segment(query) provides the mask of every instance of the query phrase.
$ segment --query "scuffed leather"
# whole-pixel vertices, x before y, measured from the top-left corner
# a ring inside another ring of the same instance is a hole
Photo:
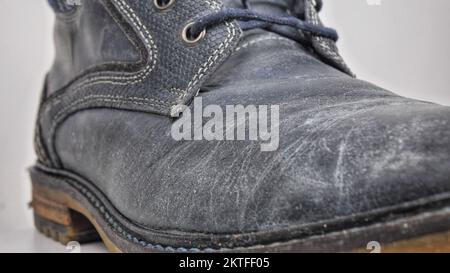
[[[122,62],[123,65],[137,63],[141,58],[140,53],[129,39],[124,35],[118,35],[122,32],[118,24],[116,24],[103,5],[98,1],[84,1],[82,5],[76,7],[76,9],[69,13],[58,13],[55,19],[55,61],[48,75],[47,84],[47,94],[49,95],[59,90],[74,80],[74,78],[98,67],[99,69],[103,66],[114,65]]]
[[[105,83],[87,86],[80,92],[76,89],[79,70],[97,62],[130,59],[133,65],[119,68],[119,73],[137,73],[151,61],[151,48],[146,48],[135,27],[130,26],[131,19],[120,16],[102,1],[114,23],[125,22],[116,38],[108,41],[115,53],[110,55],[75,54],[81,64],[50,73],[50,86],[58,86],[70,81],[69,85],[45,98],[40,114],[38,128],[40,161],[52,168],[60,168],[80,175],[97,187],[126,218],[147,228],[171,231],[193,231],[201,233],[237,233],[274,230],[287,227],[317,223],[391,207],[450,191],[450,108],[404,98],[371,84],[354,78],[324,63],[321,54],[287,39],[265,31],[252,31],[235,38],[202,80],[179,100],[167,87],[185,87],[201,63],[198,59],[208,59],[226,37],[226,27],[220,27],[210,33],[202,46],[188,49],[179,45],[179,29],[187,18],[197,15],[199,5],[205,8],[208,1],[186,1],[177,10],[182,16],[150,13],[151,1],[125,1],[134,8],[153,36],[159,57],[154,72],[146,81],[135,84],[112,85]],[[260,143],[247,141],[174,141],[170,133],[174,119],[169,116],[171,106],[177,103],[188,103],[199,89],[204,105],[280,105],[280,148],[274,152],[260,152]],[[170,100],[167,107],[155,108],[141,100]],[[90,35],[74,28],[73,33],[81,37],[75,42],[88,43]],[[117,100],[107,96],[119,96],[140,97],[140,104],[126,99]],[[85,104],[78,101],[93,95],[103,97]],[[95,19],[91,30],[104,29]],[[61,63],[67,57],[63,43],[61,49]],[[109,66],[100,73],[114,74]],[[101,18],[104,10],[93,8]],[[164,23],[157,26],[155,16]],[[95,46],[101,39],[90,42]],[[133,59],[138,56],[141,64]],[[68,35],[63,31],[56,35]]]
[[[86,4],[75,12],[85,13],[89,16],[104,15],[105,9],[111,18],[103,22],[91,21],[96,26],[86,25],[77,25],[73,31],[82,34],[97,29],[107,28],[111,19],[118,25],[121,31],[117,31],[109,41],[114,46],[121,46],[116,40],[128,39],[140,53],[140,60],[136,63],[118,63],[96,66],[80,75],[74,74],[73,79],[67,86],[50,94],[41,106],[38,124],[41,135],[36,145],[40,160],[51,166],[60,167],[61,163],[54,148],[54,135],[58,127],[71,114],[86,109],[97,107],[106,107],[155,113],[170,116],[179,104],[188,104],[197,93],[204,82],[231,53],[240,38],[241,32],[235,22],[230,22],[208,29],[208,34],[197,45],[189,46],[183,41],[181,33],[187,24],[203,13],[221,9],[221,2],[216,0],[191,0],[179,1],[169,10],[161,12],[154,6],[152,1],[112,0],[95,0],[102,8]],[[97,42],[94,38],[91,42],[86,34],[86,39],[79,39],[75,36],[70,38],[70,43],[76,44],[81,43],[77,48],[82,46],[95,47]],[[83,67],[89,66],[88,62],[84,60]],[[71,53],[70,58],[79,58]]]
[[[207,233],[236,233],[273,230],[284,227],[309,224],[361,214],[450,191],[450,108],[401,97],[366,82],[355,79],[322,63],[296,43],[260,30],[246,35],[233,55],[202,88],[203,104],[231,104],[280,105],[280,149],[275,152],[260,152],[258,142],[240,141],[174,141],[169,134],[173,119],[158,115],[108,109],[100,109],[84,111],[70,117],[62,126],[57,135],[56,147],[65,168],[86,177],[104,192],[118,210],[132,220],[149,228]]]

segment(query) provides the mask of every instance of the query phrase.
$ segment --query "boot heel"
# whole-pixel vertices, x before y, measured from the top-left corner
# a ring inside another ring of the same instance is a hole
[[[80,213],[74,210],[70,209],[64,196],[64,194],[61,194],[54,190],[40,186],[33,183],[33,187],[31,207],[34,209],[34,221],[36,229],[43,234],[52,239],[63,244],[66,244],[72,241],[76,241],[82,243],[97,241],[100,239],[98,233],[88,219]]]

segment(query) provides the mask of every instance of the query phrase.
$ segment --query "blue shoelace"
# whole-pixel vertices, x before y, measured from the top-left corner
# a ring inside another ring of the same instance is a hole
[[[209,28],[230,21],[237,20],[244,31],[259,28],[264,28],[300,42],[306,42],[298,37],[292,37],[289,32],[273,30],[269,28],[274,25],[287,26],[318,36],[330,39],[336,41],[338,40],[338,34],[334,29],[313,24],[301,19],[305,17],[305,1],[301,0],[290,0],[291,4],[285,1],[275,0],[264,0],[265,3],[269,3],[273,5],[279,6],[289,11],[291,15],[282,16],[263,13],[253,10],[250,5],[248,0],[241,0],[244,8],[225,8],[218,11],[206,14],[196,20],[189,30],[189,35],[196,38],[200,33]],[[73,10],[76,5],[68,5],[66,0],[48,0],[51,6],[58,12],[69,12]],[[321,9],[323,5],[322,0],[316,0],[313,2],[318,13]],[[79,2],[72,0],[73,3]]]
[[[251,9],[248,0],[242,0],[244,8],[226,8],[210,13],[206,14],[195,20],[189,31],[192,37],[197,37],[200,33],[209,28],[229,21],[237,20],[244,31],[259,28],[266,28],[272,25],[288,26],[309,33],[313,35],[331,39],[337,41],[339,37],[335,29],[316,25],[301,19],[304,15],[305,7],[298,9],[293,12],[296,16],[289,15],[283,16],[277,16],[270,14],[262,13]],[[318,12],[321,10],[322,4],[322,0],[315,0],[315,7]]]

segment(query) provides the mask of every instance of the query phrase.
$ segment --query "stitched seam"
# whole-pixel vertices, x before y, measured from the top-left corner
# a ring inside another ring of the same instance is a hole
[[[232,250],[245,249],[249,247],[225,248],[220,248],[216,249],[210,248],[190,248],[178,247],[178,248],[167,246],[163,247],[162,245],[158,244],[152,244],[138,238],[132,235],[131,233],[124,230],[123,226],[120,222],[116,220],[114,216],[109,214],[103,202],[96,197],[95,194],[91,193],[89,189],[73,178],[67,177],[60,177],[58,178],[67,183],[73,187],[77,190],[79,190],[82,195],[87,198],[91,205],[97,208],[99,213],[103,215],[110,227],[131,242],[142,245],[143,247],[156,249],[158,250],[175,252],[174,251],[186,252],[188,251],[195,252],[206,251],[204,252],[219,251],[225,251]],[[269,246],[278,244],[279,242],[264,244],[257,244],[250,247],[261,246]],[[51,169],[44,166],[41,169],[39,165],[37,167],[43,171],[50,170],[50,174],[52,172]],[[292,239],[285,242],[294,242],[302,239]],[[448,192],[437,195],[441,196],[446,195],[446,196],[450,193]],[[365,213],[371,213],[376,212],[376,210],[372,210]],[[379,209],[388,209],[391,207],[387,206]],[[336,232],[341,232],[338,230],[334,231],[328,234],[332,234]],[[412,202],[416,202],[422,199],[411,201]],[[363,228],[366,227],[362,225],[359,227]],[[370,226],[374,224],[373,223],[368,225]],[[429,198],[435,197],[435,195]],[[403,220],[401,218],[397,220]],[[383,222],[389,222],[388,220]]]
[[[133,10],[122,0],[115,0],[119,7],[130,19],[139,31],[141,35],[144,39],[147,45],[155,48],[156,54],[157,55],[157,50],[155,46],[151,36],[149,33],[147,28],[142,23]],[[187,91],[177,88],[173,88],[168,91],[180,98],[185,96]],[[205,1],[212,9],[216,10],[220,9],[221,5],[217,2],[205,0]],[[93,79],[86,82],[86,85],[93,81],[99,79],[111,80],[112,79],[123,79],[123,77],[99,77]],[[140,79],[131,82],[117,83],[118,85],[134,84],[142,81],[144,79]],[[148,73],[153,70],[156,64],[157,57],[153,58],[153,66],[150,71],[144,71],[140,73]],[[198,80],[192,83],[192,79],[188,85],[188,89],[190,89],[191,85],[195,85],[198,81]],[[78,91],[82,88],[88,87],[84,84],[78,88],[74,92]],[[141,27],[149,38],[148,40],[142,32]],[[123,7],[124,5],[128,10],[131,10],[129,14]],[[108,83],[115,84],[115,83],[103,81],[102,83]],[[130,78],[134,78],[140,75],[135,76]],[[194,79],[199,76],[195,75]],[[223,46],[223,42],[219,47]],[[215,57],[214,61],[218,59]],[[200,79],[204,76],[202,75],[199,79]],[[169,102],[163,102],[167,104]],[[215,51],[213,54],[217,53]],[[218,53],[221,54],[222,52]],[[209,65],[212,66],[213,64]]]
[[[219,46],[208,59],[200,68],[196,75],[193,78],[188,84],[187,90],[183,92],[185,92],[184,96],[186,96],[190,90],[192,88],[205,76],[207,72],[215,63],[219,57],[223,54],[237,34],[236,30],[232,25],[231,23],[226,23],[228,34],[228,35],[225,41],[220,44]]]
[[[117,4],[120,10],[124,12],[138,30],[142,38],[144,38],[146,44],[150,51],[153,62],[151,66],[149,65],[142,71],[135,76],[125,77],[116,77],[108,76],[91,78],[83,82],[72,92],[75,93],[94,84],[104,83],[108,83],[116,85],[121,85],[134,84],[142,81],[144,77],[148,75],[153,70],[156,65],[157,55],[157,49],[147,28],[141,22],[132,9],[122,0],[113,0]],[[229,34],[225,42],[221,43],[218,49],[214,51],[213,58],[210,57],[206,63],[201,67],[199,71],[188,84],[188,90],[198,82],[203,77],[205,72],[209,69],[224,51],[223,47],[227,47],[231,41],[230,38],[230,28],[228,23],[227,25]],[[174,88],[169,91],[179,97],[183,97],[187,95],[187,90],[177,89],[179,88]],[[204,1],[214,9],[219,9],[220,5],[218,2]],[[114,82],[111,80],[125,80],[128,79],[138,79],[134,81],[120,82]],[[163,101],[158,101],[165,105],[169,104],[169,102]],[[148,38],[143,34],[142,29],[147,34]],[[153,54],[153,47],[155,50],[154,57]],[[53,105],[56,103],[56,99],[52,104]],[[130,12],[126,11],[125,8],[129,10]],[[236,32],[234,28],[232,32]],[[204,66],[208,66],[205,69]]]
[[[49,141],[53,138],[56,128],[61,120],[68,113],[72,111],[72,109],[84,104],[88,103],[92,101],[113,102],[126,102],[138,105],[145,106],[149,105],[153,106],[157,108],[161,108],[161,101],[156,101],[160,103],[154,103],[154,100],[149,98],[127,97],[123,96],[101,95],[90,95],[75,101],[66,107],[61,110],[53,119],[53,124],[50,130],[49,136],[47,140]],[[171,105],[166,105],[167,107]]]
[[[52,126],[50,131],[51,133],[48,138],[48,141],[50,141],[54,132],[53,129],[58,125],[61,116],[65,115],[73,106],[85,101],[92,99],[104,98],[109,99],[114,99],[119,102],[122,100],[133,103],[139,105],[147,105],[154,106],[159,108],[170,107],[171,105],[170,103],[160,100],[150,98],[132,97],[123,96],[115,95],[89,95],[74,101],[72,103],[58,111],[52,119]],[[86,87],[98,84],[96,83],[92,83],[85,86]],[[109,81],[104,81],[100,83],[112,83]]]
[[[179,100],[186,97],[189,92],[206,74],[215,63],[218,59],[228,47],[233,39],[236,37],[237,33],[235,27],[228,22],[224,24],[227,26],[227,31],[228,33],[227,37],[211,55],[205,63],[201,66],[199,70],[189,82],[186,89],[172,88],[169,92],[177,95]],[[217,11],[222,7],[221,3],[214,1],[204,0],[212,9]]]
[[[146,44],[150,51],[151,56],[153,60],[152,67],[149,65],[142,71],[135,76],[128,77],[114,77],[108,76],[91,78],[81,83],[72,93],[75,93],[81,90],[94,84],[104,83],[108,83],[117,85],[121,85],[134,84],[142,81],[144,77],[148,75],[152,71],[156,65],[157,55],[157,50],[152,38],[146,27],[142,23],[133,10],[122,0],[113,0],[117,4],[120,10],[124,12],[126,16],[130,19],[133,24],[138,30],[142,38],[144,38]],[[176,88],[174,88],[169,91],[179,97],[184,97],[188,91]],[[190,89],[192,85],[194,85],[205,75],[198,75],[202,70],[200,70],[189,83],[187,88]],[[218,2],[204,1],[208,4],[214,9],[219,9],[220,5]],[[138,79],[134,81],[120,82],[114,82],[111,80],[116,80],[137,79]],[[158,101],[165,105],[169,104],[169,102],[163,101]],[[224,51],[216,52],[217,50],[212,54],[222,54]],[[143,34],[142,29],[147,34],[148,38]],[[153,52],[152,48],[155,48],[155,53],[153,57]],[[214,61],[217,60],[218,57],[214,57]],[[229,42],[227,37],[227,45],[228,47]],[[221,48],[224,43],[223,43],[218,47]],[[56,99],[52,104],[53,106],[56,102]],[[213,65],[214,64],[210,64],[208,68]],[[129,10],[130,12],[126,11],[125,8]]]
[[[70,107],[64,108],[64,111],[60,112],[58,116],[54,118],[54,123],[50,129],[48,138],[47,139],[48,143],[51,143],[51,141],[55,136],[56,130],[60,123],[65,117],[68,114],[77,108],[95,101],[98,101],[108,103],[129,103],[142,106],[152,106],[158,108],[162,110],[167,108],[165,108],[159,104],[152,103],[147,101],[143,102],[141,98],[137,98],[138,100],[120,96],[112,96],[92,95],[76,101],[68,106]],[[165,106],[168,107],[170,106]]]
[[[148,30],[135,13],[123,0],[114,0],[114,3],[116,3],[119,10],[129,18],[131,23],[134,25],[144,42],[149,52],[149,57],[152,61],[141,71],[134,75],[126,76],[105,76],[93,77],[86,80],[80,83],[80,86],[76,89],[77,91],[85,87],[85,85],[97,81],[105,80],[118,81],[116,82],[111,82],[111,84],[122,85],[131,84],[135,84],[140,82],[155,68],[158,56],[158,52],[154,41]]]
[[[154,69],[156,65],[158,52],[154,42],[148,30],[141,22],[132,9],[122,0],[114,0],[114,2],[122,13],[129,18],[131,22],[136,28],[144,42],[149,52],[149,58],[153,61],[145,67],[144,70],[138,73],[134,76],[123,77],[115,76],[117,77],[112,76],[94,77],[80,83],[80,85],[72,91],[72,95],[87,87],[102,83],[109,83],[115,85],[119,85],[134,84],[142,81]],[[151,99],[133,97],[111,96],[103,96],[105,102],[116,102],[120,102],[119,99],[127,100],[132,103],[139,105],[151,105],[159,109],[161,106],[154,103],[158,103],[165,106],[167,102]],[[52,125],[49,136],[46,140],[50,143],[56,128],[58,125],[60,117],[70,111],[72,107],[74,107],[79,104],[90,99],[95,99],[95,96],[88,96],[81,100],[76,101],[67,107],[58,112],[52,119]],[[54,100],[50,105],[54,105],[58,100]],[[116,82],[115,80],[120,81],[125,80],[125,82]],[[147,103],[140,102],[138,101],[144,101]],[[101,97],[98,96],[97,99]]]
[[[61,119],[74,108],[92,99],[107,98],[101,101],[108,102],[120,102],[120,100],[125,100],[130,103],[138,105],[150,105],[162,109],[169,108],[173,105],[168,102],[153,99],[133,97],[113,96],[103,96],[99,95],[96,97],[92,95],[76,101],[58,112],[52,119],[52,125],[49,136],[47,140],[50,144],[55,132],[55,131]],[[181,98],[185,97],[190,89],[197,83],[214,64],[223,53],[237,34],[236,30],[230,23],[226,23],[227,27],[228,35],[225,41],[220,44],[219,46],[202,66],[198,72],[188,84],[187,90],[183,90],[175,88],[171,90]],[[145,35],[142,33],[141,26],[148,35],[148,40],[145,39],[148,47],[150,42],[153,47],[155,45],[146,27],[141,22],[132,9],[122,0],[113,0],[117,4],[120,10],[123,11],[132,22],[138,30],[141,36],[145,38]],[[98,78],[93,78],[83,83],[72,92],[75,93],[84,88],[101,83],[122,84],[111,81],[111,80],[124,78],[122,77],[96,77]],[[156,65],[157,53],[156,51],[153,60],[153,67],[148,71],[139,73],[136,77],[144,72],[146,77]],[[217,2],[204,1],[208,3],[212,8],[216,9],[220,8],[220,4]],[[121,83],[123,84],[133,84],[143,80],[143,77],[142,79],[132,82]],[[125,10],[124,7],[129,9],[130,13]],[[149,52],[153,52],[151,47]],[[56,99],[52,104],[56,103]]]
[[[115,85],[119,85],[134,84],[141,81],[153,70],[156,65],[157,55],[157,50],[152,38],[146,27],[141,23],[139,19],[134,12],[124,1],[120,0],[114,0],[114,1],[122,12],[130,19],[133,24],[138,30],[141,36],[144,40],[150,52],[150,56],[152,60],[152,64],[147,65],[145,69],[134,76],[126,77],[97,77],[91,78],[83,82],[76,88],[72,92],[72,94],[76,93],[81,90],[90,86],[102,83],[107,83]],[[120,83],[112,80],[125,80],[136,79],[138,80],[124,82]],[[168,103],[164,101],[152,100],[164,104]],[[125,10],[124,6],[131,11],[131,14]],[[142,27],[146,33],[148,37],[145,36],[142,31]],[[58,100],[54,100],[51,104],[53,106]],[[135,97],[131,97],[131,99],[139,99]],[[57,117],[61,111],[56,114]],[[56,119],[53,117],[52,122]]]
[[[143,39],[149,52],[149,58],[153,61],[149,64],[141,71],[137,73],[133,76],[106,76],[92,77],[86,80],[81,82],[77,88],[73,89],[71,93],[73,94],[87,87],[89,87],[95,84],[106,83],[116,85],[120,85],[135,84],[140,82],[155,68],[158,56],[158,52],[155,44],[148,30],[141,22],[134,12],[124,1],[120,0],[114,0],[118,7],[130,20],[136,28]],[[56,104],[57,100],[53,100],[50,105]],[[118,82],[124,80],[126,82]],[[127,8],[130,12],[124,9]],[[143,33],[142,28],[146,34]],[[59,95],[62,96],[63,94]]]
[[[84,186],[80,184],[74,180],[65,178],[60,178],[70,185],[71,185],[81,192],[82,195],[90,201],[91,205],[97,208],[97,210],[104,218],[110,227],[129,241],[134,243],[139,244],[146,248],[150,248],[162,251],[177,252],[187,252],[214,251],[227,250],[228,248],[215,249],[209,248],[202,249],[196,248],[188,248],[180,247],[176,248],[168,246],[163,246],[159,244],[152,244],[138,238],[127,231],[125,229],[114,217],[107,212],[107,209],[98,198],[97,198]]]
[[[184,95],[185,94],[183,89],[177,88],[172,88],[168,91],[170,92],[176,96],[179,97],[183,97]]]
[[[205,0],[205,1],[212,9],[217,10],[221,8],[221,4],[219,2],[215,1],[213,1]]]
[[[179,97],[181,99],[188,95],[190,90],[202,79],[216,62],[223,54],[237,35],[236,28],[230,23],[228,22],[224,24],[227,26],[227,30],[228,34],[226,38],[211,55],[208,59],[200,68],[188,84],[186,89],[173,88],[170,92],[175,92]],[[209,3],[211,2],[206,2]]]

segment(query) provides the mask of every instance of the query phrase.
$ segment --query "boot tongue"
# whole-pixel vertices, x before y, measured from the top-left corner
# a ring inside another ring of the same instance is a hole
[[[241,49],[252,44],[257,44],[263,41],[267,41],[264,47],[264,52],[276,52],[281,54],[285,51],[288,52],[292,51],[292,46],[280,51],[280,43],[286,45],[286,41],[292,40],[293,44],[296,44],[295,52],[301,52],[330,65],[345,73],[353,76],[353,74],[339,54],[335,45],[322,40],[320,44],[309,43],[305,46],[302,42],[298,43],[293,42],[306,39],[305,34],[297,29],[285,26],[274,25],[269,29],[261,29],[257,34],[253,33],[244,33],[241,43]],[[296,0],[248,0],[249,8],[256,11],[277,16],[295,16],[302,20],[306,20],[306,14],[307,10],[315,7],[310,6],[314,1]],[[225,7],[230,8],[245,8],[242,0],[221,0]],[[246,60],[250,62],[255,59],[266,59],[264,55],[260,55],[258,50],[253,51],[247,51]],[[244,66],[244,61],[241,59],[233,63],[232,68],[237,70],[240,63]],[[278,58],[272,57],[272,64],[275,68],[280,63],[275,60]],[[241,70],[244,71],[253,71],[252,65]],[[285,41],[277,43],[276,41],[281,39]],[[227,65],[225,64],[223,69],[226,70]],[[318,20],[313,18],[309,18],[309,20]],[[271,44],[267,43],[272,40]],[[214,79],[210,82],[214,83]],[[270,68],[270,65],[265,66]]]
[[[250,5],[251,9],[259,12],[276,15],[287,15],[287,10],[292,4],[293,0],[249,0],[248,3]],[[222,0],[225,7],[234,8],[244,8],[243,3],[242,5],[242,0]]]

